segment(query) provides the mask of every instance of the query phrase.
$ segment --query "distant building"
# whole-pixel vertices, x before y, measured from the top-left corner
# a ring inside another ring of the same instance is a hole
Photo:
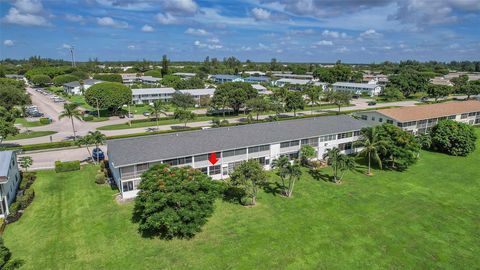
[[[132,89],[132,100],[133,104],[148,104],[152,103],[157,100],[161,100],[162,101],[167,102],[171,99],[173,94],[177,92],[180,93],[188,94],[192,95],[197,102],[197,104],[199,103],[201,98],[205,96],[212,97],[214,93],[215,89],[213,88],[197,89],[193,89],[175,90],[174,88],[166,87],[160,88],[148,88]]]
[[[298,86],[305,86],[312,83],[312,81],[308,79],[297,79],[283,78],[273,82],[273,84],[274,86],[283,87],[287,85],[289,85],[294,88],[290,89],[292,90],[297,90]]]
[[[192,78],[196,76],[196,73],[192,73],[180,72],[175,72],[177,73],[173,73],[173,75],[178,76],[184,79],[188,79]]]
[[[430,78],[430,83],[433,84],[440,85],[453,86],[453,82],[452,84],[451,81],[447,79],[444,78],[446,77],[435,77],[431,79]]]
[[[189,89],[179,90],[177,91],[184,94],[188,94],[192,95],[197,103],[197,105],[200,105],[200,102],[202,98],[206,97],[210,98],[213,97],[215,90],[215,88],[205,88],[203,89]]]
[[[121,74],[122,78],[123,84],[127,85],[131,85],[137,82],[138,82],[139,78],[136,73],[131,73],[127,74]]]
[[[293,74],[290,72],[277,72],[273,71],[271,74],[272,77],[280,78],[293,79],[311,80],[313,79],[313,75],[309,75],[305,74],[306,75]]]
[[[359,112],[354,114],[360,119],[372,124],[378,124],[389,123],[398,126],[405,130],[414,134],[422,134],[426,133],[441,120],[448,119],[473,125],[480,125],[480,101],[472,100],[470,101],[462,101],[441,103],[429,105],[424,105],[396,108]]]
[[[21,178],[18,166],[16,154],[14,151],[0,151],[0,214],[0,218],[5,218],[9,213],[9,208],[10,204],[14,201],[16,194]]]
[[[252,87],[257,90],[259,94],[272,94],[272,91],[266,90],[268,89],[264,86],[260,84],[252,84]]]
[[[71,95],[78,95],[82,94],[89,88],[93,85],[103,82],[104,81],[92,79],[88,79],[83,81],[83,84],[80,83],[80,81],[76,81],[63,84],[63,88],[65,93]]]
[[[244,71],[239,74],[246,74],[250,76],[265,76],[266,74],[265,72],[259,71]]]
[[[387,84],[389,80],[387,75],[379,74],[364,74],[363,77],[362,82],[365,83],[374,84],[383,85],[383,86]]]
[[[141,83],[146,84],[152,85],[155,84],[159,84],[161,80],[161,78],[154,77],[150,76],[142,76],[138,77],[138,79]]]
[[[209,78],[212,80],[216,83],[223,84],[221,83],[232,82],[243,82],[244,80],[239,76],[233,75],[215,74],[217,75],[213,75]]]
[[[253,83],[266,83],[270,82],[270,78],[265,76],[249,76],[251,77],[243,78],[244,82]]]
[[[8,78],[18,80],[25,81],[25,82],[27,81],[25,77],[26,76],[14,74],[6,74],[5,77]]]
[[[337,82],[332,85],[334,91],[344,91],[349,92],[353,94],[360,95],[365,94],[371,96],[376,96],[380,94],[383,88],[380,86],[376,84],[355,83],[345,82]]]

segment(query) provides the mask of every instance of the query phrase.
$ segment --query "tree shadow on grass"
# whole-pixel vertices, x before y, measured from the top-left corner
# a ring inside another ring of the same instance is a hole
[[[312,176],[312,178],[318,181],[323,180],[321,181],[330,182],[334,182],[334,178],[333,175],[330,175],[321,171],[317,169],[311,169],[307,172]]]
[[[276,182],[271,182],[273,183],[268,182],[270,183],[265,184],[263,188],[265,192],[271,194],[275,196],[281,194],[283,190],[283,188],[280,183]]]

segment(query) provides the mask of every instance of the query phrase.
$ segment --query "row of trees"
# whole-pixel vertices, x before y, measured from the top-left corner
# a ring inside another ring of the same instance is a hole
[[[30,98],[25,89],[25,85],[22,81],[18,81],[13,79],[4,78],[0,78],[0,144],[9,136],[17,135],[18,129],[14,126],[16,117],[19,117],[20,112],[16,110],[15,106],[23,106],[30,103]]]

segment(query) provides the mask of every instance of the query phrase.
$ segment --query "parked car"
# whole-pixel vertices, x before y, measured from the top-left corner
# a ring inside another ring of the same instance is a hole
[[[151,115],[150,112],[144,112],[143,114],[145,117],[149,117]]]
[[[422,102],[428,102],[429,101],[428,97],[423,97],[419,100]]]
[[[105,159],[105,156],[103,151],[99,148],[94,148],[92,152],[92,156],[94,160],[98,162],[99,161],[101,161]]]
[[[356,94],[352,96],[353,99],[357,99],[361,96]]]
[[[377,104],[375,101],[371,101],[366,104],[369,106],[373,106]]]

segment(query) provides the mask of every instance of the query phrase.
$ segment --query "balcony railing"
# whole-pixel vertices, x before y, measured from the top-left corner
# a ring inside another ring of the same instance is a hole
[[[131,172],[125,173],[121,173],[121,179],[124,180],[139,178],[141,177],[141,175],[147,170],[142,170],[144,171]]]

